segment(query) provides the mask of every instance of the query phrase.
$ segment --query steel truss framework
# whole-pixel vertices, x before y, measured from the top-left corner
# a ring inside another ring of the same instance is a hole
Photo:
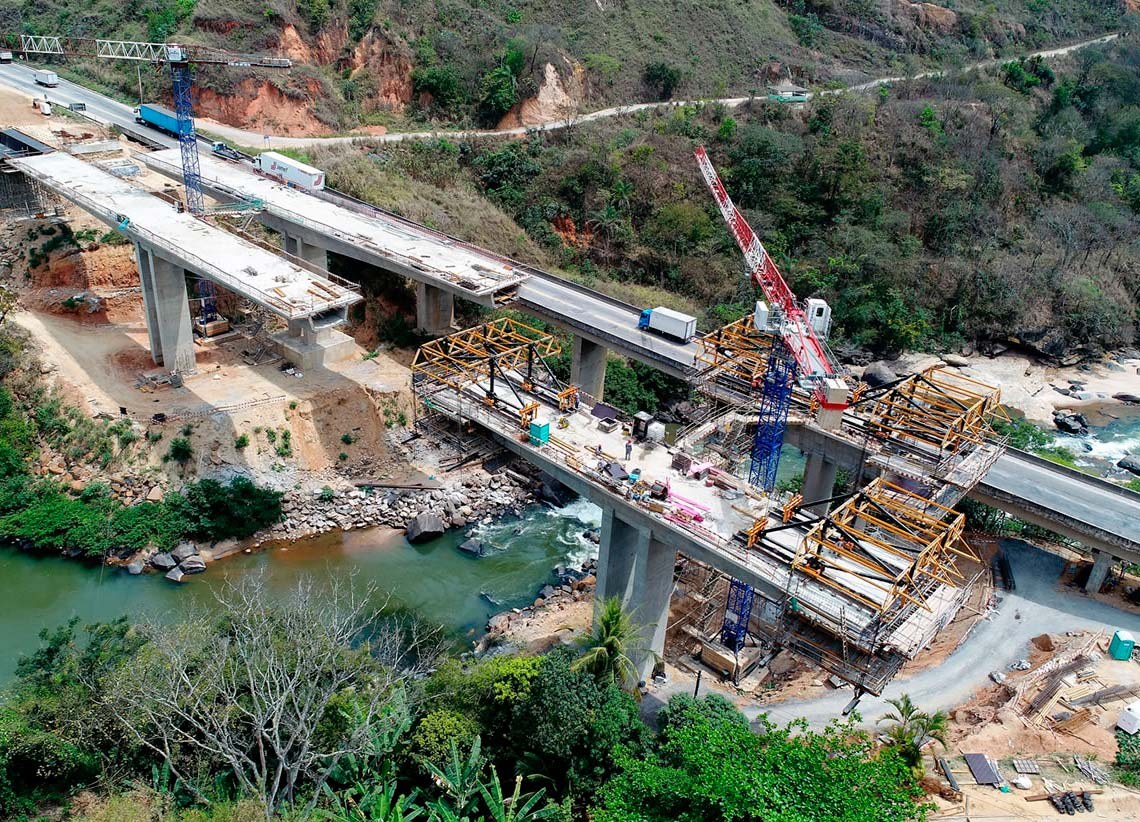
[[[200,63],[246,67],[289,68],[293,64],[286,58],[235,55],[201,46],[182,46],[177,44],[33,35],[21,35],[20,52],[25,53],[67,55],[75,54],[106,58],[160,63],[189,61]]]
[[[909,378],[879,397],[875,402],[866,423],[866,430],[877,439],[926,453],[936,462],[984,445],[997,437],[991,422],[996,418],[1007,418],[1000,404],[1000,389],[969,378],[936,365]]]
[[[960,586],[965,580],[955,565],[958,558],[979,559],[963,538],[965,516],[881,479],[876,479],[814,525],[800,543],[792,562],[794,569],[887,616],[895,608],[913,606],[926,609],[925,598],[937,585]]]
[[[754,317],[750,314],[741,319],[699,338],[697,342],[700,349],[695,356],[699,369],[697,389],[718,398],[723,397],[728,391],[728,398],[742,404],[751,402],[762,383],[771,350],[776,337],[772,334],[755,330]]]
[[[501,318],[480,326],[429,342],[418,350],[412,365],[413,389],[417,397],[427,402],[428,395],[441,391],[453,391],[456,408],[462,408],[464,393],[481,394],[482,404],[499,411],[512,410],[520,426],[525,430],[536,417],[541,405],[533,398],[541,398],[564,412],[578,408],[579,394],[577,387],[563,384],[548,365],[547,358],[560,354],[561,348],[554,337],[510,318]],[[505,394],[499,392],[497,386],[508,389]],[[525,398],[518,389],[534,396]]]

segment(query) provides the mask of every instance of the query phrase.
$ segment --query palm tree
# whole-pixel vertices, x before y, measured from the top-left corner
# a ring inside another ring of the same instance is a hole
[[[480,785],[480,790],[490,814],[490,822],[534,822],[552,817],[559,812],[556,806],[539,807],[545,791],[541,789],[532,794],[521,794],[522,776],[516,776],[513,795],[509,797],[504,796],[496,769],[491,766],[491,779]]]
[[[586,651],[572,664],[573,670],[587,670],[600,682],[614,681],[625,690],[635,690],[639,679],[639,672],[631,657],[643,649],[639,630],[617,596],[604,601],[600,609],[595,616],[591,633],[582,640]]]
[[[928,739],[933,739],[945,746],[948,723],[947,713],[940,710],[932,714],[920,711],[906,693],[897,698],[886,701],[894,709],[883,715],[877,722],[892,724],[886,731],[892,746],[896,747],[905,762],[919,775],[923,774],[922,748]]]

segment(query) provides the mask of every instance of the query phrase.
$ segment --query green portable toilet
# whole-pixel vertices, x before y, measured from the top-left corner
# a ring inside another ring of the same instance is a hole
[[[1119,660],[1127,660],[1131,658],[1135,644],[1135,640],[1133,636],[1129,631],[1117,630],[1113,636],[1109,646],[1109,655],[1112,659]]]
[[[550,438],[550,425],[549,421],[543,422],[531,421],[529,428],[529,439],[532,446],[540,447],[548,443]]]

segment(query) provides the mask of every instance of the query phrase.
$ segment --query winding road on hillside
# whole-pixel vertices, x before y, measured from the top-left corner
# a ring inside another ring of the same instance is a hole
[[[471,130],[461,131],[443,130],[332,137],[282,137],[239,129],[204,119],[199,120],[202,130],[238,145],[253,147],[303,148],[312,146],[363,141],[370,143],[398,143],[403,141],[440,138],[463,139],[509,136],[522,136],[530,133],[556,131],[599,120],[628,115],[640,111],[703,104],[719,104],[733,109],[749,102],[750,97],[731,97],[628,104],[571,116],[539,125],[493,130]],[[933,70],[907,76],[883,77],[842,89],[819,92],[820,96],[849,92],[866,92],[887,84],[936,76],[944,72]],[[1119,37],[1118,32],[1060,47],[1028,53],[1025,58],[1037,56],[1048,59],[1094,45],[1109,43]],[[1016,57],[1003,60],[992,60],[973,63],[954,71],[967,72],[992,66]]]
[[[520,136],[536,132],[553,132],[604,119],[624,116],[641,111],[704,104],[719,104],[733,109],[749,102],[750,97],[730,97],[629,104],[571,116],[539,125],[497,130],[439,130],[393,133],[382,135],[363,134],[327,137],[287,137],[236,128],[204,118],[196,118],[199,131],[237,146],[255,149],[282,148],[302,148],[358,142],[381,144],[446,137],[457,140],[476,138]],[[88,115],[105,124],[133,124],[132,108],[67,80],[61,80],[58,88],[50,90],[52,102],[84,102]],[[0,67],[0,83],[16,90],[43,97],[45,89],[34,84],[31,68],[25,65],[9,64]],[[912,75],[883,77],[841,89],[818,92],[820,96],[850,92],[863,93],[887,84],[935,76],[945,72],[933,70]],[[1091,46],[1108,43],[1120,37],[1117,32],[1063,46],[1029,53],[1023,57],[1039,56],[1048,59]],[[971,64],[952,71],[968,72],[996,65],[1005,60],[990,60]]]

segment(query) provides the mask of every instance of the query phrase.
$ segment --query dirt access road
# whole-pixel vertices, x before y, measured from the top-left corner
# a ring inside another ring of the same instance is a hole
[[[1002,542],[1014,572],[1017,592],[1005,594],[996,612],[978,624],[966,641],[940,665],[889,684],[882,697],[864,696],[857,709],[868,727],[887,710],[885,700],[906,693],[925,711],[949,709],[966,701],[976,689],[989,684],[988,672],[1007,669],[1009,664],[1029,655],[1029,640],[1042,633],[1063,634],[1070,630],[1111,631],[1122,629],[1140,633],[1140,616],[1121,611],[1071,589],[1057,586],[1065,560],[1017,540]],[[813,728],[821,728],[839,715],[852,696],[851,689],[842,689],[811,701],[792,701],[742,708],[751,719],[765,713],[775,724],[785,724],[797,718],[805,717]],[[675,692],[692,692],[690,683],[679,683],[653,690],[646,697],[646,709],[651,711]]]
[[[556,131],[593,121],[622,116],[645,110],[703,104],[719,104],[733,109],[750,101],[750,97],[733,97],[630,104],[607,108],[538,125],[497,130],[472,130],[460,131],[438,130],[377,135],[364,134],[334,137],[289,137],[262,133],[235,128],[204,118],[197,119],[202,131],[237,145],[255,148],[298,148],[360,141],[371,144],[390,143],[445,137],[451,139],[465,139],[507,136],[523,136],[529,133]],[[933,70],[906,76],[882,77],[844,89],[820,92],[820,96],[836,94],[846,91],[861,93],[875,89],[882,85],[909,80],[936,76],[944,72]],[[1109,43],[1119,37],[1118,32],[1060,47],[1025,54],[1025,58],[1037,56],[1047,59],[1059,56],[1094,45]],[[1004,61],[991,60],[974,63],[956,70],[963,73],[992,66]]]

